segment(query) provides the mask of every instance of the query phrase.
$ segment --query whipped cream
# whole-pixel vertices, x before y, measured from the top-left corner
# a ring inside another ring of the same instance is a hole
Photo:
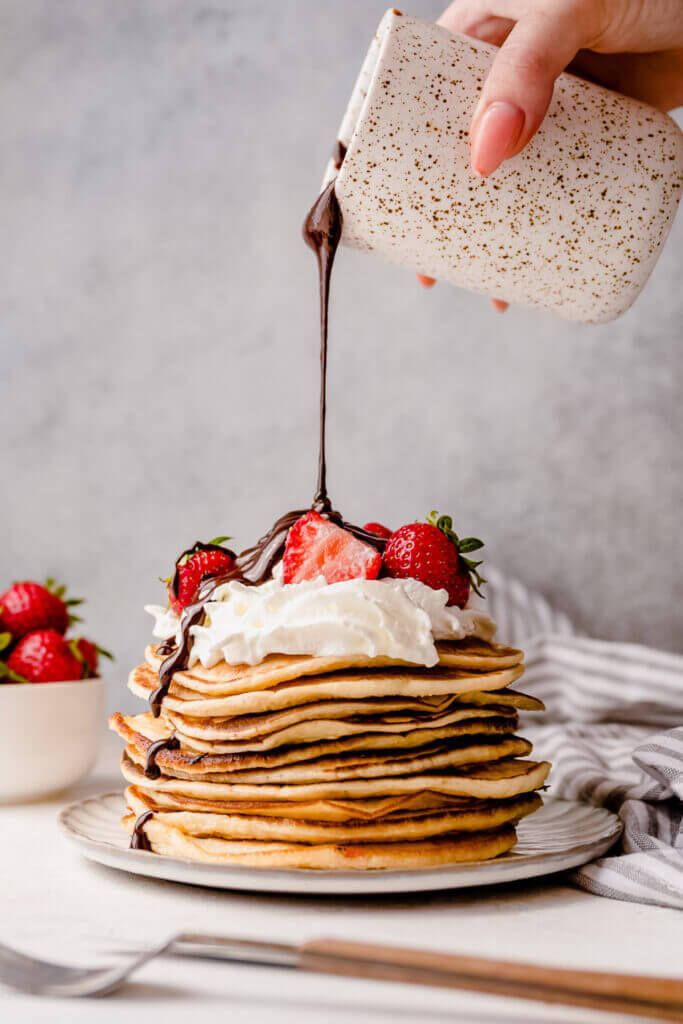
[[[270,654],[385,657],[430,667],[438,663],[436,640],[458,640],[471,636],[489,641],[495,634],[495,625],[487,614],[476,608],[461,609],[447,604],[447,591],[433,589],[413,579],[356,579],[330,584],[322,578],[284,586],[279,572],[272,580],[252,588],[234,580],[219,586],[205,608],[205,622],[190,629],[193,637],[190,665],[200,662],[206,669],[223,660],[231,664],[257,664]],[[155,619],[154,636],[159,639],[178,638],[180,620],[171,610],[160,606],[145,606]]]

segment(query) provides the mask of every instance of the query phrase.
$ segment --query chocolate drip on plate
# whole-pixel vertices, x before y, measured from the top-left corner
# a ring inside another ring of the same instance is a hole
[[[149,810],[144,812],[136,819],[130,841],[130,848],[143,851],[152,852],[152,848],[144,830],[144,825],[153,817],[153,812]]]

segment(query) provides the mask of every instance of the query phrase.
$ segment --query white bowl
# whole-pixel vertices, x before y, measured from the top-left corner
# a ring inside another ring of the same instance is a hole
[[[30,684],[0,683],[0,803],[21,802],[51,795],[64,789],[81,779],[92,767],[102,740],[105,722],[106,690],[104,680],[97,678],[73,682]]]

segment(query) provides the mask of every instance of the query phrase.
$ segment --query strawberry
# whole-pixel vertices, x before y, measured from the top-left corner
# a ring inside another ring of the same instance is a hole
[[[377,579],[381,568],[381,555],[372,546],[357,538],[348,531],[330,521],[315,511],[310,511],[297,520],[288,532],[283,559],[283,583],[288,584],[310,580],[322,575],[329,584],[356,578]]]
[[[31,581],[15,582],[0,597],[0,626],[18,639],[33,631],[43,629],[52,629],[60,633],[65,633],[71,621],[77,621],[77,617],[70,614],[69,607],[81,603],[78,599],[65,600],[65,590],[63,586],[55,587],[54,581],[48,580],[46,586]]]
[[[81,679],[83,675],[82,665],[61,633],[53,629],[41,629],[28,634],[21,639],[11,653],[6,663],[9,677],[13,679],[19,677],[24,681],[34,683],[46,683],[60,681],[69,681]]]
[[[69,645],[73,654],[81,664],[84,677],[96,677],[99,663],[100,655],[112,659],[112,656],[110,652],[83,637],[79,637],[70,641]]]
[[[453,530],[451,517],[432,512],[427,522],[416,522],[404,526],[393,533],[387,543],[383,557],[384,569],[388,575],[397,578],[413,578],[434,589],[445,589],[448,593],[448,605],[466,606],[472,588],[479,594],[479,586],[485,581],[478,571],[479,562],[474,562],[465,557],[465,553],[480,549],[484,544],[476,538],[460,539]]]
[[[366,532],[377,536],[384,540],[388,540],[392,533],[392,531],[381,523],[375,522],[368,522],[361,528]]]
[[[448,604],[464,608],[468,602],[472,585],[469,573],[467,569],[463,564],[462,558],[460,558],[457,570],[448,587],[449,599]]]
[[[218,537],[206,544],[199,542],[183,553],[177,561],[174,577],[168,583],[169,605],[176,614],[181,614],[184,609],[197,601],[201,584],[204,579],[217,576],[233,570],[235,562],[235,553],[229,549],[221,546],[228,537]]]

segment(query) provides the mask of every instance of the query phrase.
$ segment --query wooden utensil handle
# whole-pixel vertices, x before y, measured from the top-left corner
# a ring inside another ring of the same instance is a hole
[[[573,1005],[620,1013],[681,1022],[683,1018],[683,980],[645,976],[631,976],[604,972],[578,971],[509,961],[493,960],[406,948],[322,939],[304,943],[298,965],[306,970],[356,977],[470,990],[564,1005]]]

